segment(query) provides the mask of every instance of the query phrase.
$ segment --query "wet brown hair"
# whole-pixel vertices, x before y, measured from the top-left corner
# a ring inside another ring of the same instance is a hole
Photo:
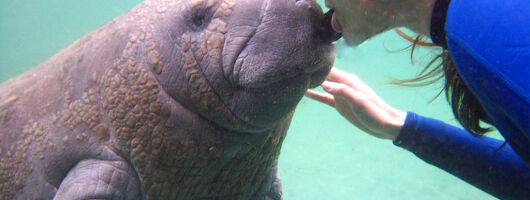
[[[455,117],[464,128],[476,136],[480,136],[492,130],[491,126],[485,127],[481,126],[481,121],[491,125],[493,124],[491,120],[488,116],[479,102],[465,83],[458,72],[448,50],[444,48],[441,53],[435,56],[421,71],[415,78],[393,81],[392,83],[405,86],[423,86],[431,84],[443,79],[444,81],[443,87],[440,92],[435,98],[444,92],[447,100],[451,106]],[[397,33],[404,38],[412,42],[410,46],[411,50],[411,61],[417,46],[435,46],[434,44],[426,42],[423,40],[422,36],[418,36],[414,39],[405,35],[396,28]]]

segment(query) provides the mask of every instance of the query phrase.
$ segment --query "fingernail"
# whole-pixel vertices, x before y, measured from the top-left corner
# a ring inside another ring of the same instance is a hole
[[[327,91],[331,89],[331,86],[329,81],[324,81],[321,85],[322,88]]]

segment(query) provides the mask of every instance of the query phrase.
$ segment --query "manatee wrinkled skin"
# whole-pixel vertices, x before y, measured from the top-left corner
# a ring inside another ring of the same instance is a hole
[[[148,0],[124,15],[119,17],[84,37],[33,69],[0,85],[0,199],[197,199],[281,199],[282,195],[277,163],[280,149],[296,105],[303,96],[307,88],[319,85],[330,70],[333,60],[331,40],[319,34],[323,16],[320,6],[311,0]]]

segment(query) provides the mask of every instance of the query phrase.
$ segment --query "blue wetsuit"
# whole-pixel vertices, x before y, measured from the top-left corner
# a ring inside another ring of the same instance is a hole
[[[400,135],[394,140],[394,144],[410,151],[423,160],[440,168],[501,199],[530,199],[530,0],[451,0],[438,0],[435,10],[446,2],[445,11],[441,16],[446,23],[431,23],[431,29],[445,31],[441,34],[432,34],[434,41],[440,40],[439,36],[445,34],[440,45],[448,47],[459,73],[480,103],[499,131],[508,142],[507,146],[496,152],[505,142],[487,137],[476,137],[467,131],[430,118],[425,117],[409,112]],[[433,12],[433,20],[441,15],[435,16]],[[442,27],[432,27],[440,24]]]

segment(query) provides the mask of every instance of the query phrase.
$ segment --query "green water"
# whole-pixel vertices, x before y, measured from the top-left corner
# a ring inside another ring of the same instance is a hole
[[[280,172],[283,182],[284,200],[305,200],[320,199],[333,200],[356,199],[495,199],[489,195],[437,168],[426,164],[411,153],[393,145],[390,141],[383,141],[370,136],[353,127],[335,111],[327,106],[305,98],[300,103],[282,148],[280,159]],[[41,1],[19,0],[0,0],[0,83],[40,63],[85,34],[135,6],[141,0],[97,0],[83,1],[51,0]],[[354,48],[345,48],[339,40],[336,64],[341,69],[356,74],[373,88],[389,104],[403,110],[410,111],[442,120],[452,124],[456,124],[449,107],[443,98],[428,103],[439,91],[438,86],[415,88],[406,88],[387,84],[391,79],[412,77],[427,62],[431,55],[429,49],[423,49],[418,54],[413,65],[410,60],[410,51],[393,53],[388,50],[398,50],[409,44],[390,31]]]

